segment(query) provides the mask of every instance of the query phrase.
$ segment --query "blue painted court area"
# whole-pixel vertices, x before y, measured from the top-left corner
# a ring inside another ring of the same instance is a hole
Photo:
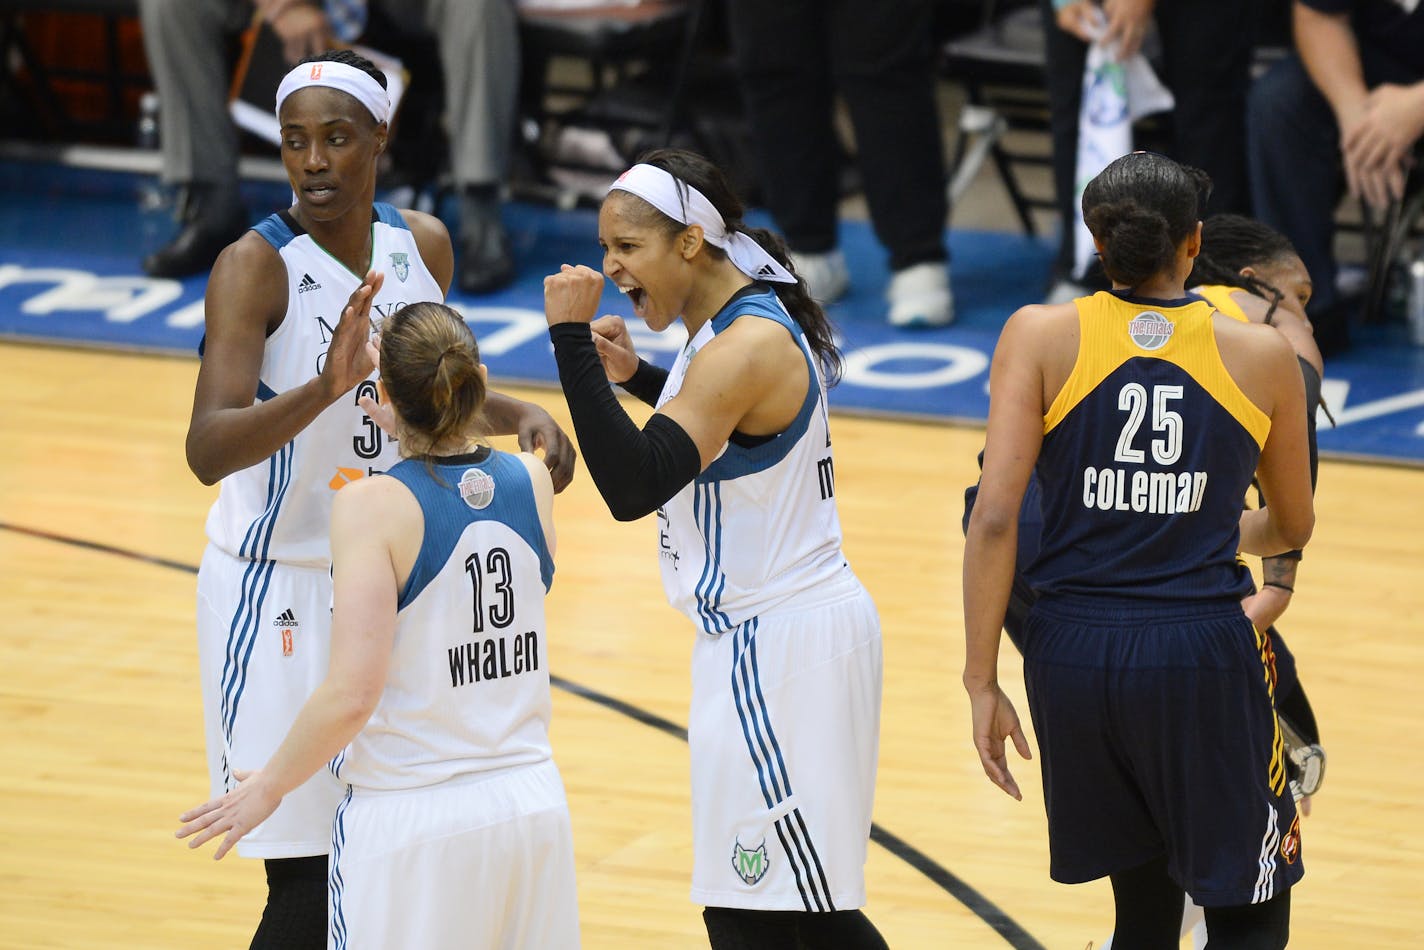
[[[179,281],[148,279],[137,265],[142,255],[164,243],[174,228],[165,211],[140,212],[139,194],[148,181],[137,175],[0,160],[0,336],[89,345],[195,354],[202,332],[203,277]],[[928,331],[898,331],[883,324],[884,256],[866,223],[853,222],[842,225],[842,244],[851,263],[852,293],[830,309],[843,337],[847,373],[831,396],[834,407],[853,412],[982,423],[987,414],[987,364],[1001,324],[1015,308],[1041,298],[1051,250],[1046,244],[1012,233],[952,230],[949,235],[958,318],[952,327]],[[542,205],[512,203],[506,211],[521,276],[509,289],[479,298],[451,297],[473,326],[494,378],[551,384],[557,379],[542,314],[542,278],[564,262],[599,266],[594,211],[561,211]],[[1320,443],[1323,454],[1424,464],[1424,350],[1409,346],[1401,325],[1361,329],[1357,346],[1328,365],[1325,394],[1337,426],[1322,420]],[[641,331],[636,340],[645,357],[667,366],[683,339],[672,330],[661,338]],[[284,186],[255,182],[244,187],[252,212],[285,206],[290,193]],[[604,298],[606,312],[632,316],[626,301],[610,287]]]

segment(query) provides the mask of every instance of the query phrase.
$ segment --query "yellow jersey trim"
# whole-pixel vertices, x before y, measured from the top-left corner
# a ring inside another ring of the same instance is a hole
[[[1237,287],[1225,285],[1204,285],[1195,288],[1194,292],[1203,297],[1224,315],[1239,322],[1250,322],[1248,317],[1239,304],[1232,298],[1231,294],[1242,289]]]
[[[1045,436],[1061,423],[1071,411],[1128,360],[1140,357],[1171,361],[1186,372],[1253,437],[1259,447],[1264,445],[1271,421],[1239,388],[1224,366],[1217,346],[1212,317],[1214,305],[1203,299],[1172,307],[1157,307],[1125,300],[1105,291],[1074,301],[1079,317],[1079,346],[1074,367],[1043,419]]]

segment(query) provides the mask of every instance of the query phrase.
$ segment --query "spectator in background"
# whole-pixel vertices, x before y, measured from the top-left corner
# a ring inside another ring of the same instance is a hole
[[[1076,163],[1084,69],[1097,5],[1107,20],[1106,42],[1118,41],[1122,59],[1138,52],[1154,19],[1161,39],[1161,58],[1152,65],[1177,102],[1170,117],[1172,158],[1205,171],[1215,184],[1207,213],[1248,211],[1245,116],[1250,66],[1261,0],[1103,0],[1040,0],[1045,26],[1054,186],[1062,222],[1062,237],[1053,273],[1068,297],[1080,295],[1083,288],[1073,285]]]
[[[835,94],[842,96],[853,125],[862,183],[876,237],[889,252],[892,275],[887,294],[889,323],[898,326],[942,326],[953,321],[953,306],[943,233],[948,210],[940,118],[935,97],[931,0],[887,0],[873,5],[856,0],[730,0],[729,25],[765,203],[789,246],[796,268],[819,303],[833,302],[849,289],[848,269],[837,239],[840,149],[833,122]]]
[[[178,232],[170,243],[143,259],[144,271],[155,277],[179,277],[207,271],[223,248],[240,236],[250,222],[238,190],[238,133],[226,109],[230,78],[228,44],[232,36],[248,23],[254,4],[239,0],[139,0],[146,53],[161,102],[161,143],[165,182],[181,187]],[[498,289],[514,278],[514,266],[508,236],[503,226],[499,193],[513,141],[519,73],[517,23],[513,0],[424,0],[419,5],[375,0],[393,24],[436,36],[445,77],[446,118],[451,140],[451,172],[460,197],[458,287],[473,294]],[[364,0],[256,0],[255,7],[283,43],[289,62],[360,37],[370,13]]]
[[[1309,312],[1321,350],[1327,354],[1348,346],[1348,309],[1336,290],[1337,265],[1333,251],[1335,209],[1344,183],[1352,195],[1379,210],[1401,197],[1424,127],[1424,7],[1416,0],[1298,0],[1292,5],[1296,52],[1277,64],[1252,88],[1249,107],[1249,145],[1253,202],[1260,219],[1288,236],[1315,282]]]

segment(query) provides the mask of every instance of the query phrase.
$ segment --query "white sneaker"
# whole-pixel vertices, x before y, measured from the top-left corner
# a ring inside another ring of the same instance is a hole
[[[942,262],[927,262],[905,268],[893,274],[885,296],[890,305],[888,321],[894,327],[940,327],[949,325],[954,319],[952,292],[950,288],[948,266]]]
[[[814,253],[796,254],[792,257],[793,270],[805,280],[811,297],[822,306],[827,305],[843,297],[849,288],[849,274],[844,255],[839,249],[819,254]]]

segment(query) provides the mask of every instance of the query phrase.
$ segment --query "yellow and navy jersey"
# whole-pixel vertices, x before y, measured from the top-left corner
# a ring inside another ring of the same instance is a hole
[[[1193,292],[1204,298],[1221,313],[1225,316],[1242,323],[1250,322],[1248,316],[1238,303],[1231,296],[1234,292],[1242,291],[1242,288],[1226,285],[1203,285],[1193,288]]]
[[[1135,598],[1190,600],[1243,596],[1251,590],[1250,573],[1236,558],[1241,507],[1269,429],[1269,418],[1247,398],[1227,372],[1217,348],[1210,303],[1196,295],[1177,301],[1143,300],[1107,292],[1076,300],[1081,338],[1074,368],[1044,418],[1044,439],[1035,471],[1042,488],[1042,549],[1025,574],[1038,594],[1089,593]]]

